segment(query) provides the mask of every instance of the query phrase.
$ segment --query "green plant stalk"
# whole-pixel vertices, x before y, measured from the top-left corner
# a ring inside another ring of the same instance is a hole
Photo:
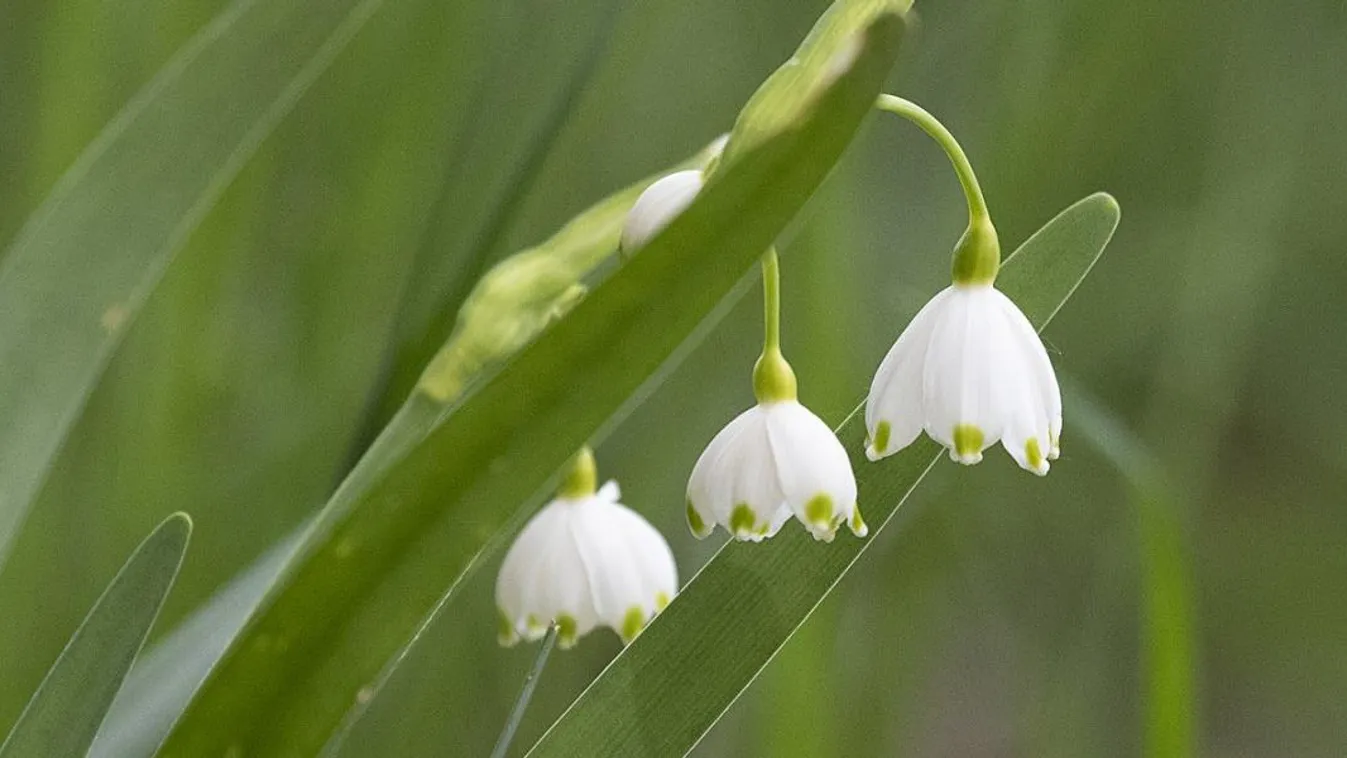
[[[1189,577],[1188,551],[1179,515],[1181,502],[1162,468],[1140,440],[1086,391],[1063,381],[1063,391],[1072,408],[1073,426],[1114,465],[1127,482],[1136,520],[1141,602],[1141,662],[1143,686],[1145,755],[1160,758],[1188,758],[1195,754],[1196,746],[1193,613]]]
[[[545,666],[558,637],[559,626],[554,622],[548,629],[542,641],[539,651],[522,687],[519,695],[511,711],[504,728],[491,754],[491,758],[505,758]]]
[[[764,288],[764,345],[762,353],[755,366],[753,374],[753,385],[756,398],[759,403],[765,403],[796,400],[797,396],[797,382],[793,370],[782,354],[780,346],[780,288],[779,261],[776,249],[772,246],[764,255],[761,262]]]
[[[936,141],[948,157],[958,178],[967,202],[970,222],[991,217],[976,175],[966,154],[956,139],[942,123],[922,107],[906,99],[884,93],[877,99],[876,108],[897,115],[916,125]]]
[[[952,257],[952,279],[957,284],[992,284],[1000,268],[1000,250],[999,239],[980,186],[966,154],[949,130],[927,111],[909,100],[885,94],[876,99],[876,108],[897,115],[915,124],[936,141],[951,161],[962,188],[968,208],[969,224],[957,244]]]
[[[153,715],[131,715],[130,711],[114,713],[106,747],[102,735],[94,747],[104,756],[123,753],[126,745],[158,745],[178,714],[173,704],[185,701],[208,673],[210,661],[191,651],[195,647],[185,639],[202,631],[182,627],[154,651],[172,660],[155,659],[156,671],[176,673],[172,681],[161,685],[137,681],[140,700],[155,703]],[[649,183],[666,173],[702,164],[710,153],[706,149],[678,164],[635,183],[594,204],[542,244],[516,254],[524,260],[546,256],[557,258],[574,267],[576,278],[586,278],[614,257],[625,212]],[[353,478],[358,467],[364,493],[374,473],[396,464],[430,432],[446,408],[417,392],[407,399],[358,459],[346,478]],[[309,535],[311,525],[305,524],[282,546],[259,559],[236,579],[241,594],[218,595],[198,611],[199,616],[208,617],[210,630],[228,629],[233,636],[244,626],[246,614],[262,597],[281,570],[280,561]],[[461,318],[457,329],[442,351],[456,353],[456,358],[443,366],[459,389],[446,400],[451,405],[500,363],[508,359],[509,354],[487,354],[454,346],[477,339],[471,333],[480,327],[471,316]],[[351,704],[325,755],[334,753],[347,729],[357,722],[401,661],[406,649],[395,655],[365,691],[367,696]],[[348,499],[357,493],[349,488],[341,496]],[[539,322],[535,327],[539,332],[546,324]]]

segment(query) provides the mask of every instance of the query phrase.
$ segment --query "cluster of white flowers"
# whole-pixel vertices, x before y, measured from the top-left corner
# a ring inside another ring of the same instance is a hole
[[[952,460],[968,465],[980,462],[984,450],[1000,441],[1021,468],[1043,476],[1058,456],[1062,419],[1061,397],[1053,367],[1039,335],[1020,309],[993,285],[1000,259],[999,243],[963,153],[933,117],[906,101],[882,98],[879,106],[917,122],[945,146],[966,184],[971,223],[955,252],[953,284],[933,297],[910,322],[877,369],[866,404],[866,458],[875,462],[910,446],[923,431],[948,449]],[[779,267],[774,249],[763,258],[766,311],[766,345],[752,377],[757,404],[737,416],[714,437],[694,465],[687,488],[686,518],[695,537],[709,537],[717,523],[737,540],[757,542],[774,536],[793,515],[815,539],[830,543],[843,523],[859,538],[869,533],[857,505],[857,486],[851,458],[831,428],[798,401],[795,375],[779,350]],[[507,555],[496,585],[503,643],[537,638],[556,623],[563,647],[599,624],[610,626],[629,642],[677,591],[676,569],[667,543],[649,523],[619,503],[615,482],[594,493],[593,459],[585,449],[563,491],[528,523]],[[620,237],[623,255],[634,255],[694,202],[706,181],[702,170],[676,171],[650,185],[630,210]]]

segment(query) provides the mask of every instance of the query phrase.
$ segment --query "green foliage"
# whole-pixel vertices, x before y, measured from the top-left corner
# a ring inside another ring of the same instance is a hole
[[[0,279],[0,417],[0,482],[0,565],[55,456],[117,345],[175,254],[268,133],[367,19],[379,0],[343,0],[330,4],[237,2],[196,36],[84,151],[5,253]]]
[[[864,451],[865,426],[858,407],[838,431],[857,473],[858,501],[877,528],[864,540],[842,538],[824,550],[803,530],[789,528],[762,544],[731,543],[722,548],[650,626],[588,689],[530,752],[530,756],[658,756],[683,754],[692,748],[756,676],[863,553],[942,454],[938,445],[926,438],[879,464],[867,462]],[[1118,223],[1118,206],[1110,196],[1096,194],[1068,208],[1032,236],[1005,262],[998,286],[1021,305],[1029,319],[1041,330],[1071,295],[1102,253]]]
[[[1195,696],[1191,580],[1183,521],[1184,507],[1161,467],[1141,441],[1090,395],[1071,384],[1064,387],[1064,399],[1072,404],[1081,436],[1111,461],[1126,482],[1136,515],[1143,623],[1141,636],[1143,672],[1147,694],[1145,718],[1145,754],[1157,758],[1184,758],[1195,754]]]
[[[827,86],[796,91],[799,102],[781,100],[797,117],[746,151],[725,158],[697,201],[636,257],[483,386],[445,414],[431,393],[415,393],[307,531],[292,559],[159,750],[160,756],[195,755],[239,749],[251,753],[304,756],[321,748],[349,708],[375,694],[368,690],[384,666],[414,634],[448,587],[452,589],[522,502],[536,503],[574,451],[614,418],[697,328],[806,201],[846,147],[896,57],[903,22],[898,14],[871,14],[857,39],[835,39],[849,51],[845,62],[823,57],[813,70]]]
[[[169,517],[141,543],[95,604],[50,671],[0,749],[0,758],[77,758],[84,756],[151,628],[176,577],[186,551],[192,525],[189,517],[180,513]]]
[[[569,0],[420,0],[124,3],[8,0],[0,11],[0,300],[0,733],[3,737],[123,560],[168,509],[190,509],[198,528],[170,599],[91,749],[99,758],[147,758],[278,574],[303,531],[448,338],[470,288],[507,253],[535,248],[586,207],[730,129],[747,97],[793,49],[827,4],[821,0]],[[1347,740],[1347,688],[1344,486],[1341,317],[1347,214],[1340,213],[1347,17],[1337,3],[987,1],[920,4],[920,45],[905,45],[903,77],[885,88],[918,100],[953,128],[975,162],[1004,240],[1024,239],[1048,210],[1102,185],[1129,208],[1112,253],[1043,336],[1055,364],[1088,391],[1066,393],[1064,455],[1045,480],[1026,477],[999,454],[970,470],[939,464],[693,750],[693,756],[807,757],[990,753],[1096,757],[1148,754],[1334,755]],[[781,238],[784,343],[809,407],[840,423],[909,316],[943,283],[965,208],[942,155],[910,128],[876,117]],[[331,757],[487,755],[536,650],[496,648],[492,619],[493,552],[529,509],[525,497],[443,604],[370,680],[378,696],[345,704]],[[686,582],[720,545],[689,536],[681,507],[688,471],[715,429],[752,399],[747,378],[761,338],[760,307],[747,280],[717,310],[728,314],[654,391],[637,393],[595,439],[600,470],[669,538]],[[549,662],[514,747],[531,746],[621,649],[616,635],[598,631]],[[75,168],[121,167],[86,187],[56,182],[130,100],[145,107],[123,130],[155,115],[157,134]],[[1113,436],[1150,453],[1130,489],[1118,478],[1116,453],[1084,443]],[[582,285],[593,292],[616,266],[599,253]],[[45,213],[88,213],[88,225],[31,220]],[[89,298],[47,297],[65,285],[88,288]],[[196,107],[214,97],[239,99],[207,113]],[[196,59],[174,54],[196,32]]]

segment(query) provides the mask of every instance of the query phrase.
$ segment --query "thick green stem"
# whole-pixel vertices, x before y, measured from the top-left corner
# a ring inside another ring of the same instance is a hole
[[[506,724],[491,754],[491,758],[504,758],[526,710],[541,674],[558,637],[559,626],[554,622],[549,628],[543,640],[542,645],[520,693],[513,707]]]
[[[999,270],[1000,256],[999,241],[982,191],[967,156],[952,134],[929,112],[912,102],[895,96],[884,94],[878,97],[876,108],[897,115],[915,124],[938,143],[951,161],[966,198],[970,224],[955,249],[952,271],[954,282],[961,284],[991,284]]]
[[[778,257],[775,248],[769,248],[762,258],[762,266],[764,286],[764,346],[762,354],[754,368],[753,380],[755,396],[759,403],[766,403],[797,399],[797,383],[793,371],[784,358],[780,348],[780,283]]]

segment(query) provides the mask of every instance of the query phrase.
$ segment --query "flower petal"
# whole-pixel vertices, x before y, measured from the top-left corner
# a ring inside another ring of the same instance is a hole
[[[923,371],[923,391],[926,414],[925,428],[929,435],[949,448],[952,459],[965,464],[975,464],[981,460],[982,451],[999,440],[1004,430],[1008,404],[997,383],[998,358],[1003,354],[998,348],[1011,338],[992,288],[986,285],[973,286],[956,286],[934,327]]]
[[[595,602],[600,618],[628,642],[657,613],[670,601],[677,590],[677,573],[672,552],[660,533],[637,513],[620,504],[603,504],[590,521],[592,531],[600,531],[603,546],[599,546],[607,560],[601,577],[596,577]]]
[[[640,518],[620,504],[593,499],[580,509],[572,525],[576,545],[586,567],[592,604],[599,621],[621,632],[624,619],[634,607],[643,624],[655,602],[655,589],[647,589],[641,570],[639,550],[649,548],[648,544],[634,545],[631,539],[643,537],[632,534],[625,519],[628,514],[652,531]]]
[[[755,414],[743,433],[730,448],[720,463],[724,470],[720,478],[729,484],[729,498],[724,501],[733,504],[730,512],[721,516],[720,523],[738,539],[757,542],[772,535],[774,525],[785,501],[768,437],[767,424],[768,417],[761,406],[757,406]]]
[[[762,406],[755,406],[740,414],[716,436],[697,462],[689,483],[689,521],[694,515],[704,521],[703,537],[713,523],[719,523],[739,540],[759,541],[773,534],[781,526],[776,517],[784,502],[767,438],[766,421]]]
[[[514,632],[522,632],[529,609],[525,607],[525,593],[531,583],[531,577],[537,574],[539,563],[560,515],[560,505],[554,500],[546,505],[535,514],[520,532],[506,554],[497,577],[495,595],[496,603],[502,615],[508,619]],[[506,635],[502,635],[502,642],[508,644],[515,640]]]
[[[1048,472],[1048,420],[1041,401],[1033,365],[1033,357],[1025,352],[1023,345],[1013,334],[1013,327],[1006,321],[1007,339],[996,344],[998,372],[996,390],[1004,398],[1006,418],[1002,444],[1020,466],[1041,476]]]
[[[700,538],[708,536],[716,523],[726,523],[734,505],[731,500],[732,488],[729,479],[734,473],[724,465],[724,460],[741,435],[754,424],[759,413],[756,406],[743,412],[718,432],[698,459],[691,474],[687,490],[688,510],[688,519],[694,535]]]
[[[866,405],[867,457],[873,461],[895,453],[911,444],[924,427],[922,372],[933,329],[940,317],[953,287],[947,287],[926,303],[903,331],[881,363],[873,379]]]
[[[599,619],[593,605],[590,572],[578,547],[574,531],[577,507],[583,504],[559,499],[554,502],[559,514],[548,529],[532,575],[524,577],[523,607],[526,614],[523,636],[527,639],[535,639],[542,636],[550,622],[554,621],[562,628],[558,641],[563,647],[569,647],[596,625]]]
[[[831,540],[839,524],[849,521],[855,508],[857,488],[850,462],[845,450],[831,429],[818,417],[798,402],[789,401],[765,405],[768,437],[774,459],[776,474],[785,500],[794,514],[816,539]]]
[[[1014,302],[998,290],[1001,309],[1018,343],[1020,352],[1026,359],[1030,367],[1034,392],[1048,426],[1044,433],[1034,432],[1040,437],[1043,453],[1051,461],[1058,457],[1062,417],[1062,404],[1059,384],[1049,356],[1041,338],[1027,318]]]

